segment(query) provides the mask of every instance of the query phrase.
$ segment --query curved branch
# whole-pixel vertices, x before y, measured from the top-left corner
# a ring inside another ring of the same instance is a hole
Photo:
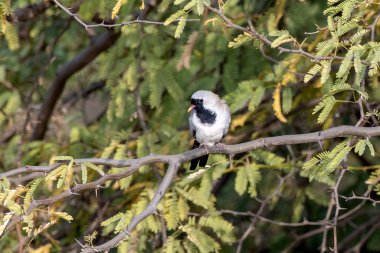
[[[77,164],[85,162],[90,162],[94,164],[116,167],[130,167],[124,171],[113,174],[106,174],[95,181],[83,184],[78,184],[71,188],[55,196],[45,199],[37,200],[33,200],[26,212],[28,216],[34,209],[40,206],[48,206],[86,190],[98,188],[107,181],[121,179],[136,173],[141,166],[160,162],[169,164],[169,168],[166,173],[164,178],[155,195],[151,202],[145,210],[134,218],[125,230],[110,241],[94,248],[87,248],[84,252],[93,252],[100,251],[114,247],[129,235],[136,225],[149,215],[154,213],[157,205],[173,180],[180,165],[186,162],[204,155],[208,153],[213,154],[225,154],[232,155],[270,146],[275,146],[319,142],[327,139],[331,139],[339,137],[354,136],[369,138],[375,136],[380,136],[380,127],[369,127],[341,126],[322,131],[303,134],[297,134],[263,138],[244,143],[233,145],[217,146],[205,148],[200,148],[188,151],[180,154],[170,155],[162,155],[152,154],[148,156],[140,158],[127,160],[120,160],[93,158],[76,159],[73,161]],[[0,178],[7,176],[15,176],[23,173],[34,172],[39,172],[48,173],[61,164],[55,164],[46,166],[26,166],[6,172],[0,174]],[[12,229],[15,225],[22,221],[22,215],[18,216],[14,216],[8,224],[5,230],[7,232]]]
[[[112,239],[102,244],[95,247],[83,249],[82,252],[87,253],[94,252],[105,251],[117,246],[120,242],[129,237],[133,229],[142,221],[147,217],[152,214],[156,214],[156,208],[162,198],[176,175],[180,164],[179,162],[170,163],[169,167],[162,181],[150,203],[148,205],[144,210],[133,218],[126,228]]]
[[[211,154],[225,154],[232,155],[270,146],[275,146],[310,143],[324,141],[322,140],[337,138],[337,137],[354,136],[368,138],[376,136],[380,136],[380,127],[367,127],[345,126],[340,126],[321,131],[303,134],[296,134],[262,138],[248,142],[232,145],[224,145],[224,147],[215,146],[213,147],[208,147],[207,150],[203,148],[194,149],[181,154],[171,155],[165,155],[151,154],[148,156],[140,158],[125,160],[120,160],[96,158],[91,158],[75,159],[74,162],[78,164],[85,162],[90,162],[97,165],[103,165],[115,167],[128,167],[137,164],[150,164],[160,162],[168,163],[178,159],[183,163],[199,157],[208,153]],[[26,166],[8,171],[0,174],[0,178],[5,177],[10,177],[29,172],[41,172],[48,173],[57,167],[57,163],[56,165],[38,166]]]

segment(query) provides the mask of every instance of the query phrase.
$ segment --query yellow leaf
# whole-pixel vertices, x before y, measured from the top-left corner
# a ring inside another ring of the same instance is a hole
[[[122,5],[123,0],[117,0],[117,2],[113,8],[111,16],[112,20],[113,19],[116,17],[119,12]],[[124,3],[125,5],[125,2]]]
[[[230,125],[231,131],[234,131],[237,127],[242,126],[245,124],[245,123],[249,118],[251,114],[252,113],[248,112],[247,113],[234,117],[234,119],[231,123],[231,127]]]
[[[49,242],[49,244],[44,245],[36,249],[31,249],[31,247],[28,251],[28,253],[50,253],[50,250],[52,246]]]
[[[295,76],[294,73],[290,72],[286,72],[282,79],[281,85],[282,84],[284,86],[286,86],[290,83],[288,82],[294,81],[295,77],[294,79]]]
[[[283,16],[286,4],[287,1],[285,0],[277,0],[275,4],[276,20],[275,18],[276,27]]]
[[[6,27],[7,29],[6,22],[5,20],[2,20],[1,25],[1,32],[4,33],[6,32]]]
[[[9,212],[8,214],[7,212],[3,218],[2,224],[0,226],[0,236],[2,235],[7,225],[14,214],[14,212]]]
[[[219,21],[218,20],[217,18],[210,18],[204,21],[204,25],[206,26],[210,23],[212,23],[213,26],[215,26],[215,22]]]
[[[273,98],[274,100],[272,105],[275,115],[281,122],[286,123],[287,121],[287,119],[285,117],[282,112],[281,103],[281,83],[278,83],[275,90],[273,94]]]

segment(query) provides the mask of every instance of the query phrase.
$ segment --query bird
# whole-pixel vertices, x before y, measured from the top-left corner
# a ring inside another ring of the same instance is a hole
[[[219,143],[228,132],[231,119],[231,115],[229,107],[226,102],[213,92],[204,90],[199,90],[191,95],[191,104],[188,110],[189,114],[189,126],[191,135],[194,137],[194,142],[192,148],[193,149],[200,147],[210,147],[216,145],[224,145]],[[208,154],[201,157],[193,159],[191,162],[190,170],[195,170],[199,162],[199,167],[205,167],[208,159]]]

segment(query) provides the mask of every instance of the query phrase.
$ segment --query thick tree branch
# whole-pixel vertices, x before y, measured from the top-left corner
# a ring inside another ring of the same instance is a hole
[[[94,248],[85,249],[85,252],[91,252],[102,251],[114,247],[129,235],[135,226],[146,217],[154,213],[157,205],[173,180],[180,165],[195,158],[205,155],[207,152],[213,154],[217,153],[232,155],[270,146],[276,146],[317,142],[338,137],[353,136],[368,138],[375,136],[380,136],[380,127],[367,127],[341,126],[318,132],[303,134],[286,135],[280,136],[263,138],[244,143],[233,145],[226,145],[223,147],[216,146],[207,148],[200,148],[188,151],[181,154],[169,155],[160,155],[152,154],[148,156],[140,158],[127,160],[118,160],[94,158],[76,159],[74,161],[76,165],[85,162],[90,162],[94,164],[116,167],[130,167],[124,171],[113,174],[106,174],[95,181],[83,184],[78,184],[71,188],[55,196],[45,199],[37,200],[33,200],[29,208],[27,209],[26,214],[30,214],[36,208],[42,206],[48,206],[86,190],[98,188],[107,181],[121,179],[136,173],[141,166],[156,163],[165,163],[169,164],[169,168],[166,173],[164,178],[149,206],[141,213],[134,218],[125,230],[112,239],[112,240]],[[10,177],[29,172],[39,172],[48,173],[58,166],[59,164],[44,166],[26,166],[6,172],[0,174],[0,178],[5,176]],[[8,224],[5,230],[6,233],[23,220],[22,215],[18,216],[14,216]],[[344,214],[340,219],[347,216],[349,214]]]
[[[76,57],[61,67],[56,74],[56,78],[53,83],[49,89],[43,102],[40,113],[38,117],[38,121],[35,126],[33,133],[32,132],[31,140],[39,140],[43,139],[45,134],[47,130],[49,121],[55,106],[64,89],[67,79],[83,68],[97,57],[101,53],[105,51],[113,45],[120,36],[120,32],[116,32],[112,30],[110,30],[98,36],[90,46],[84,50]]]
[[[232,155],[270,146],[276,146],[308,143],[319,142],[327,139],[331,139],[339,137],[354,136],[368,138],[376,136],[380,136],[380,127],[366,127],[344,126],[340,126],[317,132],[302,134],[285,135],[272,137],[263,138],[243,143],[232,145],[226,145],[222,148],[216,146],[207,148],[209,154],[225,154]],[[180,159],[183,163],[206,154],[206,149],[198,148],[181,154],[171,155],[162,155],[152,154],[148,156],[140,158],[127,160],[119,160],[95,158],[91,158],[75,159],[75,163],[90,162],[99,165],[103,165],[115,167],[128,167],[138,163],[148,164],[160,162],[168,163],[173,160]],[[58,165],[49,165],[47,166],[26,166],[8,171],[0,174],[0,177],[10,177],[29,172],[42,172],[47,173],[53,170]]]

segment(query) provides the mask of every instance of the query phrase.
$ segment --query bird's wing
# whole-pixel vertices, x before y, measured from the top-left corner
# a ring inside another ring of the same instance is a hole
[[[223,110],[226,115],[225,126],[223,130],[223,136],[227,135],[229,128],[229,127],[231,120],[231,115],[229,107],[225,101],[223,99],[222,101],[222,105],[223,103],[224,110]]]

